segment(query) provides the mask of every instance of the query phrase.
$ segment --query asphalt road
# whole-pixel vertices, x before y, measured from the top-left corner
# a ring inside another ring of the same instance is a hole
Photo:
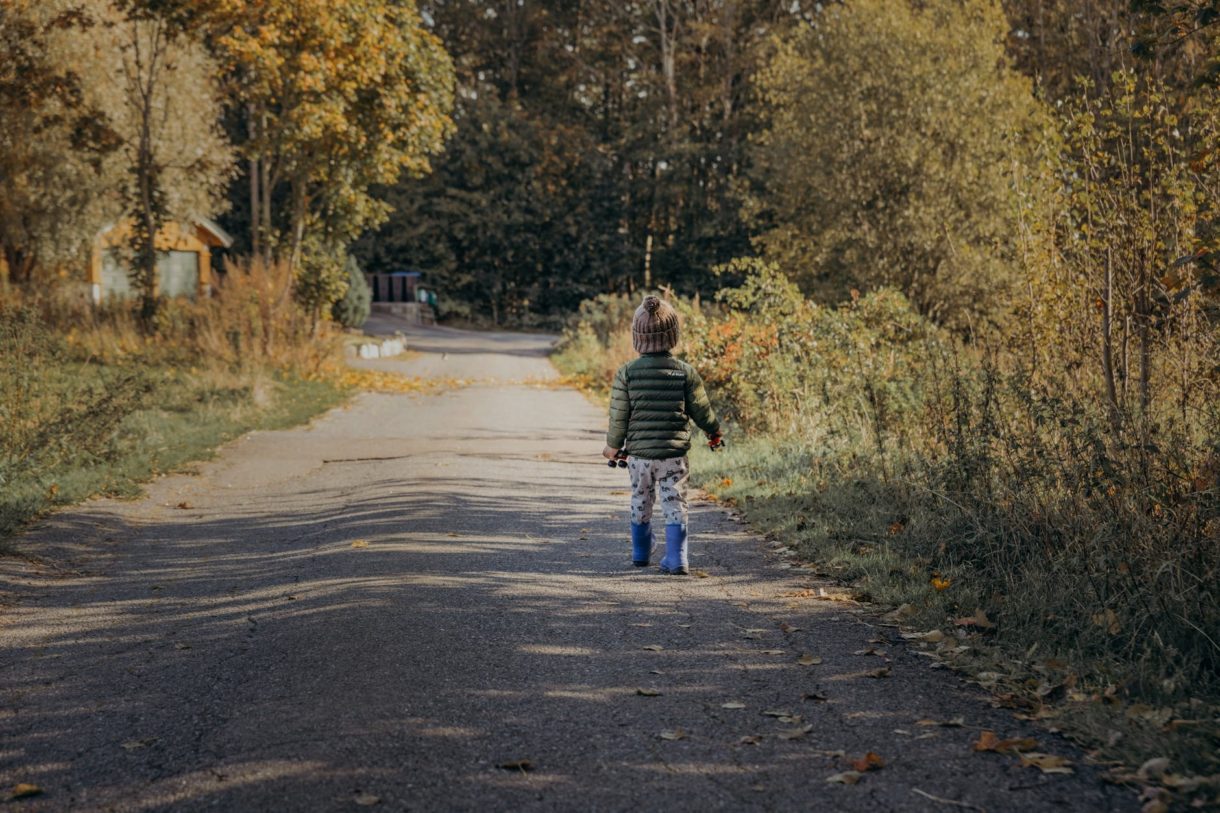
[[[411,334],[419,356],[365,365],[483,383],[427,395],[364,395],[303,429],[246,436],[192,474],[162,478],[137,502],[96,501],[53,517],[19,543],[36,560],[0,559],[0,787],[35,783],[44,793],[0,808],[27,811],[580,810],[1107,811],[1137,808],[1128,792],[1106,785],[1071,744],[991,706],[986,696],[902,645],[896,632],[850,604],[818,598],[824,584],[786,563],[731,514],[698,502],[691,518],[693,577],[682,579],[630,567],[625,472],[608,470],[600,459],[605,416],[575,391],[537,384],[555,376],[545,357],[548,338],[435,329]],[[971,751],[982,731],[1037,738],[1040,750],[1071,758],[1074,774],[1045,774],[1009,756]],[[886,762],[851,785],[826,782],[871,750]],[[926,725],[961,717],[961,726]]]

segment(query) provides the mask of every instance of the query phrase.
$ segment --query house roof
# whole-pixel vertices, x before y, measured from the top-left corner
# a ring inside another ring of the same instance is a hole
[[[210,245],[228,248],[233,244],[233,238],[219,224],[208,218],[197,216],[190,219],[189,223],[205,234],[208,239],[203,240]],[[100,238],[115,229],[119,224],[111,222],[98,231],[97,237]]]
[[[213,235],[218,241],[223,248],[230,248],[233,242],[233,238],[222,228],[215,222],[210,219],[201,217],[197,217],[193,219],[197,226]]]

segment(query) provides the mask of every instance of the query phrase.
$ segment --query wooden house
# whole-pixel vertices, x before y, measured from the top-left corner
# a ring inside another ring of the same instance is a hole
[[[159,292],[162,296],[195,298],[209,294],[215,277],[212,262],[212,249],[228,248],[233,240],[219,225],[205,218],[198,218],[188,223],[168,222],[157,235],[156,246],[158,253],[157,275]],[[113,297],[124,298],[134,295],[125,258],[131,234],[130,220],[104,228],[93,242],[89,266],[90,299],[96,304]]]

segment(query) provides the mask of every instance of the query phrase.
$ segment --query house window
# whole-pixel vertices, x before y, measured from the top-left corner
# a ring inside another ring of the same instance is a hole
[[[134,294],[125,265],[122,261],[118,251],[112,248],[105,251],[103,255],[102,266],[102,297],[107,298],[129,298]]]
[[[198,290],[199,276],[199,253],[191,251],[170,251],[168,252],[159,252],[157,266],[160,295],[168,297],[182,296],[194,299]]]
[[[196,298],[199,281],[199,253],[191,251],[158,252],[157,268],[158,292],[161,296]],[[102,263],[102,295],[106,298],[131,298],[137,293],[132,285],[127,264],[118,250],[111,248],[104,252]]]

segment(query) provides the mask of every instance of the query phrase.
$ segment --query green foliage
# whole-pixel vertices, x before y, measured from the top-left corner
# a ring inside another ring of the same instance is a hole
[[[292,290],[295,299],[309,315],[316,325],[323,315],[330,313],[332,306],[344,297],[349,285],[346,253],[340,246],[325,243],[315,238],[310,238],[306,244],[300,262],[296,267]]]
[[[459,85],[458,130],[429,179],[404,179],[389,195],[399,211],[380,233],[359,246],[360,261],[371,271],[411,266],[427,273],[449,301],[458,300],[498,322],[561,324],[582,299],[607,291],[630,291],[664,284],[686,294],[711,287],[710,267],[749,250],[747,230],[739,217],[734,183],[746,173],[746,144],[761,111],[751,100],[758,53],[771,33],[794,19],[773,0],[726,3],[629,4],[600,0],[575,7],[551,2],[510,4],[482,0],[433,4],[436,29],[454,56]]]
[[[553,360],[558,369],[584,389],[608,399],[613,376],[618,367],[637,356],[632,343],[630,325],[635,310],[639,303],[636,298],[621,294],[603,294],[581,303],[577,313],[570,317],[555,350]]]
[[[995,0],[942,0],[921,4],[883,0],[860,0],[827,7],[815,26],[798,29],[782,40],[758,80],[770,121],[755,150],[755,180],[747,208],[761,232],[758,242],[768,256],[821,301],[843,301],[851,290],[890,286],[902,291],[926,316],[958,330],[976,329],[1005,320],[1020,277],[1018,236],[1021,210],[1032,204],[1026,171],[1045,122],[1026,81],[1005,66],[1006,20]]]
[[[361,327],[369,317],[371,310],[371,289],[355,257],[347,256],[345,263],[348,284],[343,296],[334,303],[331,312],[333,320],[345,328],[354,329]]]
[[[582,300],[607,287],[624,260],[622,238],[606,225],[611,216],[608,201],[598,195],[599,174],[610,169],[581,130],[537,121],[515,105],[500,103],[493,96],[464,101],[457,114],[458,130],[432,176],[406,181],[387,193],[395,211],[382,229],[356,244],[355,251],[365,268],[424,270],[429,286],[442,292],[444,301],[475,303],[495,323],[531,324],[546,315],[553,322],[566,316]]]

